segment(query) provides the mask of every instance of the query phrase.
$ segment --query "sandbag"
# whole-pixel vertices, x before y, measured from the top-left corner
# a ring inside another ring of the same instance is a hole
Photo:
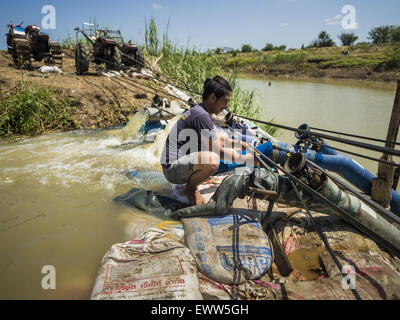
[[[233,298],[231,292],[233,286],[220,283],[210,279],[204,275],[200,272],[197,272],[199,283],[199,288],[204,300],[232,300]]]
[[[267,236],[262,230],[258,220],[261,212],[237,209],[231,209],[228,216],[189,218],[183,219],[185,234],[185,242],[195,257],[197,265],[200,271],[210,279],[226,284],[237,284],[249,279],[257,279],[263,275],[271,266],[273,261],[273,254],[271,245]]]
[[[170,300],[202,299],[197,278],[195,262],[188,249],[182,244],[166,236],[166,232],[157,228],[151,228],[134,240],[123,243],[113,245],[102,259],[90,298],[94,300],[151,300],[155,299]]]

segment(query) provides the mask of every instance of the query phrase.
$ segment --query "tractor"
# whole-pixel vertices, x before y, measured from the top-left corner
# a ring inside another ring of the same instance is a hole
[[[12,55],[14,64],[18,68],[26,66],[31,69],[32,67],[31,61],[44,61],[48,65],[57,65],[62,69],[62,54],[61,49],[58,43],[49,41],[49,35],[40,31],[40,27],[35,25],[30,25],[25,28],[21,24],[17,25],[9,24],[8,26],[7,40],[8,52]]]
[[[98,65],[105,62],[107,69],[119,71],[125,67],[129,68],[130,67],[142,68],[144,65],[144,57],[142,51],[136,46],[125,42],[120,31],[118,30],[99,30],[92,24],[84,23],[82,28],[75,28],[77,45],[76,43],[75,62],[77,75],[88,71],[90,62],[92,62]],[[93,55],[91,59],[89,47],[78,39],[79,32],[86,38],[87,42],[91,44],[93,48]],[[91,31],[95,30],[89,35],[88,26]]]

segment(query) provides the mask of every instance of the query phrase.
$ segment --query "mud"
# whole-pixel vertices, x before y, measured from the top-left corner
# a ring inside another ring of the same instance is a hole
[[[154,96],[157,92],[150,88],[141,86],[141,84],[150,85],[154,88],[163,91],[164,86],[148,79],[142,78],[130,78],[135,81],[135,85],[128,85],[124,83],[124,87],[111,80],[104,76],[99,75],[94,68],[97,65],[91,65],[88,73],[84,75],[78,76],[75,73],[75,60],[70,56],[74,56],[72,51],[66,50],[67,55],[63,55],[63,61],[62,74],[42,74],[36,69],[42,65],[38,62],[33,63],[34,71],[18,69],[12,64],[11,56],[5,51],[0,51],[0,92],[5,93],[12,91],[16,84],[21,81],[29,81],[35,86],[43,88],[53,88],[58,98],[69,98],[76,102],[77,108],[73,117],[77,124],[78,129],[87,129],[104,128],[121,125],[127,123],[132,115],[138,110],[142,109],[145,104],[150,104]]]

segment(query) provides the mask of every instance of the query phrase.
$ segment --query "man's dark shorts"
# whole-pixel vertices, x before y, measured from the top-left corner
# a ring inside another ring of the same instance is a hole
[[[182,157],[168,165],[167,167],[163,167],[163,171],[164,175],[169,182],[173,184],[183,184],[187,183],[194,170],[194,165],[198,160],[198,156],[199,152],[194,152],[196,153],[191,153]]]

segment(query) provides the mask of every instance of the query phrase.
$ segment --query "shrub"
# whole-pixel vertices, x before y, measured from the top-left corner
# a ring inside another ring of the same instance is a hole
[[[321,31],[319,35],[317,40],[314,40],[311,44],[312,47],[331,47],[335,46],[335,45],[334,41],[330,38],[329,34],[325,31]]]
[[[349,46],[353,44],[358,38],[358,36],[355,36],[354,33],[348,33],[342,32],[338,37],[342,43],[343,46]]]
[[[247,44],[244,44],[241,49],[241,52],[244,53],[252,52],[253,49],[251,45]]]
[[[71,128],[76,128],[76,125],[72,118],[75,107],[73,101],[68,99],[58,99],[54,91],[49,88],[46,89],[35,87],[30,83],[21,81],[12,92],[0,95],[0,136],[25,135],[36,135],[44,133],[51,130]]]

